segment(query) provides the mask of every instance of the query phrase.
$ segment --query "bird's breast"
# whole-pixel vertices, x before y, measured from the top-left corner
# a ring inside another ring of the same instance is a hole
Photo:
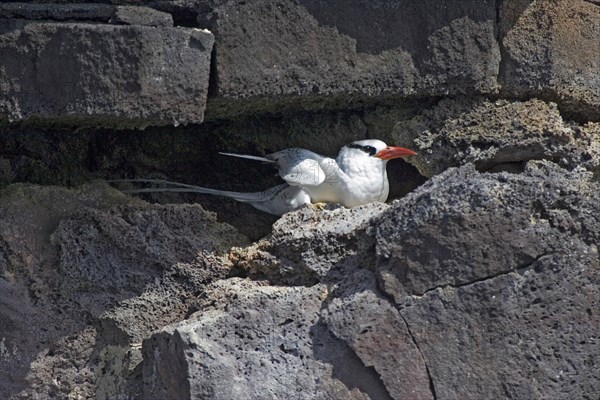
[[[379,201],[384,202],[387,198],[389,190],[386,171],[385,170],[381,171],[373,171],[357,173],[342,173],[332,176],[320,185],[305,188],[306,192],[310,195],[312,203],[323,202],[334,202],[339,203],[347,207],[352,207],[369,203],[375,201]]]

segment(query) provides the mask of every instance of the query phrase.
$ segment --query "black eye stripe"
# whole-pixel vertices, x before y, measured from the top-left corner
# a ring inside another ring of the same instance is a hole
[[[347,145],[348,146],[346,147],[359,149],[371,156],[375,155],[377,152],[377,151],[373,146],[365,145],[361,145],[354,143]]]

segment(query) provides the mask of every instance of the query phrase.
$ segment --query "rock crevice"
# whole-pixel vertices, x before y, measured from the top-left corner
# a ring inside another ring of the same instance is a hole
[[[191,0],[138,1],[116,0],[103,4],[40,1],[0,4],[0,394],[8,400],[37,398],[158,399],[366,399],[598,398],[600,379],[597,352],[600,333],[599,187],[600,159],[600,9],[594,1],[362,1],[271,0],[267,1]],[[415,150],[416,156],[388,162],[390,201],[347,209],[337,205],[297,210],[278,219],[231,200],[196,194],[165,193],[129,198],[102,181],[122,178],[159,178],[223,190],[258,191],[280,183],[270,166],[219,156],[219,151],[260,155],[299,146],[333,157],[343,144],[371,137]]]

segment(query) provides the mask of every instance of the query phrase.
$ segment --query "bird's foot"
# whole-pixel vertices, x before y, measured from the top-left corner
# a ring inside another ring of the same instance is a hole
[[[313,208],[314,208],[320,211],[324,211],[327,207],[328,203],[322,202],[317,202],[319,203],[315,203],[311,204]]]

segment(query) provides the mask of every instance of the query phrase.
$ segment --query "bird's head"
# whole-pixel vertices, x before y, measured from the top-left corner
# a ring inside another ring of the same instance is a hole
[[[354,157],[370,157],[379,159],[385,162],[392,159],[416,154],[416,152],[405,148],[394,146],[388,146],[383,141],[375,139],[369,139],[352,142],[344,146],[347,152],[351,152]]]

